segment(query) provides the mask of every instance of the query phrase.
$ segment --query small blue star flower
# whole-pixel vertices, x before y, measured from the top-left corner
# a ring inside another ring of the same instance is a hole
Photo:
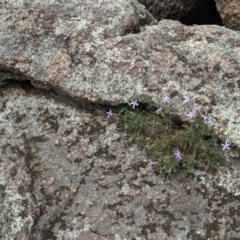
[[[153,164],[152,160],[149,160],[148,167],[150,169],[152,169],[153,165]]]
[[[176,161],[180,161],[182,159],[181,154],[181,153],[178,148],[176,152],[174,152],[174,153],[176,160]]]
[[[165,103],[170,103],[170,95],[169,97],[168,95],[164,97],[162,102]]]
[[[225,143],[220,145],[223,147],[223,151],[228,150],[230,150],[230,143],[227,141],[225,141]]]
[[[187,115],[188,118],[191,119],[195,117],[196,113],[195,111],[189,111]]]
[[[130,104],[130,106],[131,104],[134,109],[137,105],[138,106],[140,105],[138,104],[136,99],[135,102],[133,99]]]
[[[110,118],[113,114],[112,110],[110,108],[109,111],[105,113],[108,115],[107,118]]]
[[[183,104],[185,104],[189,102],[191,98],[190,96],[185,96],[184,99]]]
[[[205,124],[211,124],[212,120],[212,117],[211,116],[201,115],[203,119]]]

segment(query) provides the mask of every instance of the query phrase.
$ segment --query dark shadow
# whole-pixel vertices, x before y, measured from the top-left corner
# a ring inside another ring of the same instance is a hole
[[[186,25],[195,25],[193,24],[200,25],[216,25],[223,26],[223,24],[220,15],[217,10],[215,0],[198,0],[193,9],[186,15],[180,19],[180,22]]]

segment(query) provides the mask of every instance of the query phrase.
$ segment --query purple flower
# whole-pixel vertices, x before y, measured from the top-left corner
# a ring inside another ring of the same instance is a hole
[[[152,162],[152,160],[149,160],[149,161],[148,165],[147,165],[150,170],[154,171],[158,171],[159,170],[159,166],[158,162]]]
[[[152,160],[149,160],[148,167],[150,169],[152,169],[153,165],[153,164]]]
[[[170,96],[166,96],[164,97],[162,102],[165,103],[170,103]]]
[[[203,117],[204,122],[206,122],[208,118],[209,117],[205,115],[201,115],[202,119]]]
[[[210,124],[212,121],[212,117],[211,116],[201,115],[203,119],[205,124]]]
[[[105,113],[108,115],[107,118],[111,117],[113,114],[112,110],[110,108],[108,112]]]
[[[187,115],[188,118],[191,119],[195,117],[196,116],[196,112],[194,111],[189,111]]]
[[[184,99],[183,104],[185,104],[189,102],[191,98],[190,96],[185,96]]]
[[[180,161],[182,159],[181,154],[181,153],[178,148],[176,152],[174,152],[174,153],[176,160],[176,161]]]
[[[230,143],[227,141],[225,141],[225,143],[220,145],[223,147],[223,151],[228,150],[230,150]]]
[[[130,104],[130,106],[131,104],[134,109],[137,105],[138,106],[140,105],[138,104],[136,99],[135,102],[133,99]]]

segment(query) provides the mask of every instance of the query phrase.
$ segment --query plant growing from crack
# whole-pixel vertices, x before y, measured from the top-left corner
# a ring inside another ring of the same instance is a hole
[[[117,112],[121,120],[118,125],[119,129],[126,131],[130,139],[135,142],[141,147],[147,150],[148,159],[153,159],[155,161],[149,160],[148,168],[155,171],[160,169],[168,173],[175,173],[183,170],[189,173],[193,173],[194,169],[201,168],[204,166],[209,166],[211,167],[224,164],[226,159],[222,151],[230,150],[230,143],[227,141],[221,144],[221,142],[216,136],[210,126],[212,122],[212,117],[206,114],[202,114],[202,110],[201,105],[195,109],[189,109],[190,96],[184,96],[183,105],[188,105],[186,116],[189,121],[184,121],[178,116],[174,114],[170,103],[171,99],[169,95],[162,97],[161,106],[152,112],[142,108],[140,102],[141,98],[138,96],[128,104],[128,106],[123,107]]]

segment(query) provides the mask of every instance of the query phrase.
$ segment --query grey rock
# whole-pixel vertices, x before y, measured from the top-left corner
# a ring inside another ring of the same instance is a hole
[[[106,107],[98,104],[109,104],[112,108],[133,98],[141,92],[142,102],[153,100],[157,107],[164,96],[170,95],[172,107],[183,119],[187,116],[182,104],[183,96],[192,95],[191,109],[201,105],[212,114],[213,120],[212,126],[219,135],[235,143],[239,142],[239,43],[240,37],[238,32],[215,26],[201,26],[187,27],[176,21],[163,20],[158,23],[144,7],[136,1],[79,0],[53,1],[20,1],[8,0],[0,3],[0,76],[7,80],[14,78],[20,81],[27,80],[40,89],[24,88],[7,86],[0,90],[0,223],[0,239],[50,239],[168,239],[231,239],[239,236],[239,168],[235,166],[220,168],[216,173],[198,172],[195,179],[187,179],[183,176],[166,178],[148,170],[146,152],[129,143],[124,134],[118,131],[115,122],[115,117],[109,121],[106,117]]]
[[[177,239],[216,239],[223,240],[239,237],[239,198],[240,192],[239,179],[240,173],[238,168],[234,166],[221,168],[214,174],[197,171],[194,178],[183,176],[164,176],[150,171],[147,167],[147,157],[145,151],[139,149],[134,145],[129,143],[124,134],[118,131],[114,120],[107,119],[105,110],[100,106],[90,111],[88,105],[81,105],[68,98],[49,91],[43,91],[31,88],[22,89],[18,86],[7,86],[0,90],[0,118],[1,122],[0,139],[0,193],[0,239],[50,240],[59,239],[75,240],[96,239],[141,239],[164,239],[168,240]]]
[[[195,103],[204,105],[208,111],[212,112],[214,128],[219,136],[235,143],[239,142],[240,121],[238,115],[240,108],[238,103],[239,95],[239,33],[217,26],[201,26],[187,27],[176,21],[165,20],[161,21],[157,25],[149,26],[155,22],[145,9],[138,2],[123,0],[118,2],[99,1],[98,5],[93,1],[82,2],[70,1],[64,5],[56,1],[28,2],[28,4],[21,4],[14,1],[7,3],[2,3],[0,22],[0,45],[0,75],[6,79],[13,78],[30,80],[34,86],[47,89],[52,89],[70,96],[77,100],[105,104],[118,105],[134,97],[140,88],[144,90],[147,100],[160,98],[168,94],[175,97],[172,102],[177,114],[184,117],[186,113],[180,104],[183,96],[191,94],[195,98]],[[135,29],[141,31],[136,34],[130,34]]]

